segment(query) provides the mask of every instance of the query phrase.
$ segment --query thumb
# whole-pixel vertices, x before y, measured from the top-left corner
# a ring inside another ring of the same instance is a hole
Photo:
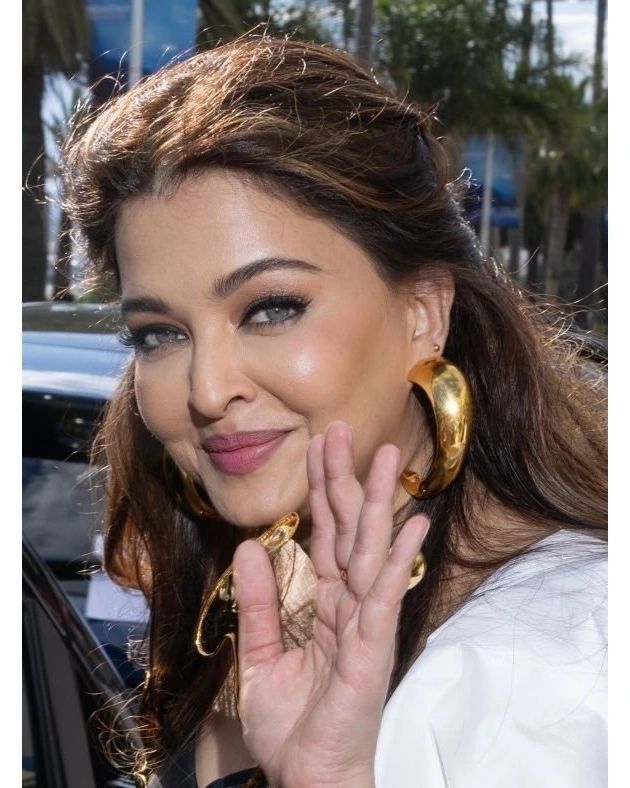
[[[257,541],[249,540],[238,546],[233,559],[235,596],[238,612],[238,657],[241,672],[278,657],[284,652],[280,622],[278,594],[274,572],[267,552]]]

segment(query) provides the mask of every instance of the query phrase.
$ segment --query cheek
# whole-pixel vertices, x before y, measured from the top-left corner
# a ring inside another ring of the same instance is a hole
[[[355,327],[348,321],[336,326],[335,322],[322,320],[311,326],[308,331],[291,341],[287,354],[279,357],[279,361],[286,366],[286,372],[302,390],[301,394],[311,396],[314,401],[324,401],[343,388],[353,374],[353,369],[361,367],[363,350]]]
[[[313,434],[324,430],[333,419],[345,418],[361,429],[364,420],[373,416],[372,402],[376,388],[387,387],[392,376],[384,364],[384,359],[395,361],[390,353],[385,356],[383,348],[391,345],[391,339],[384,335],[382,320],[366,319],[365,311],[347,310],[345,320],[338,320],[339,310],[328,319],[324,317],[311,323],[306,330],[297,333],[276,346],[264,369],[260,368],[260,380],[265,380],[264,388],[280,400],[290,409],[301,414],[308,420]]]
[[[148,430],[163,443],[181,436],[181,425],[188,412],[187,408],[188,396],[177,375],[169,374],[159,363],[153,364],[141,364],[136,364],[135,375],[135,393],[140,414]]]
[[[319,333],[314,337],[293,339],[275,347],[274,352],[262,366],[260,357],[256,360],[252,375],[258,383],[259,394],[264,398],[271,397],[285,409],[301,416],[309,424],[309,432],[313,434],[321,430],[320,420],[325,419],[326,412],[334,411],[339,389],[345,388],[344,367],[343,359],[336,346],[330,343],[329,338]]]

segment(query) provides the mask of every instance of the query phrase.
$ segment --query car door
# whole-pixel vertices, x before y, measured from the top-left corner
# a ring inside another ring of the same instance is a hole
[[[112,765],[104,755],[102,743],[104,736],[111,738],[119,748],[139,748],[141,744],[133,723],[133,700],[106,654],[45,564],[25,538],[23,548],[23,787],[58,788],[133,788],[133,781]],[[111,709],[125,701],[127,710],[118,714],[108,713],[99,724],[93,716],[97,710]]]

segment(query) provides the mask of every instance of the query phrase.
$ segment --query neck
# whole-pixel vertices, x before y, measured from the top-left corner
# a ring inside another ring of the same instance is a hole
[[[244,743],[241,723],[238,718],[214,713],[202,729],[195,744],[195,766],[197,785],[206,786],[218,779],[254,766],[255,762]]]

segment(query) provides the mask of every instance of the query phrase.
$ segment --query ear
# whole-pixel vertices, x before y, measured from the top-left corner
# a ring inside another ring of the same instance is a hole
[[[412,356],[410,364],[416,363],[427,358],[441,356],[447,339],[450,325],[450,313],[453,302],[455,290],[453,279],[450,273],[443,273],[438,277],[417,282],[409,296],[409,309],[410,347]],[[439,350],[435,351],[435,346],[439,346]]]

